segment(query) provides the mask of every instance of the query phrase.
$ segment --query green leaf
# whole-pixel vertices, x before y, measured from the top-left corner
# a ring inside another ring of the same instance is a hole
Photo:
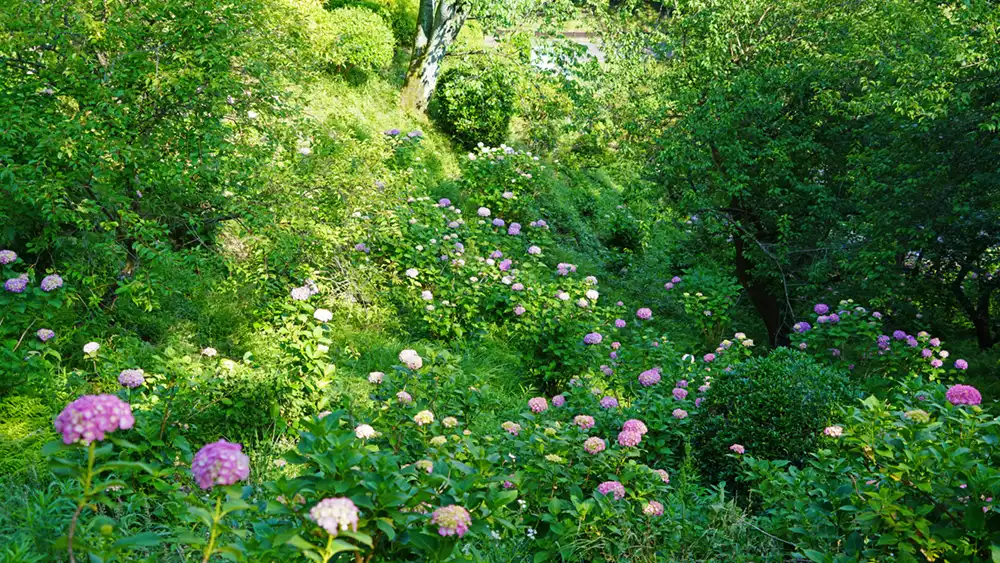
[[[151,532],[144,532],[132,536],[119,539],[113,543],[113,547],[117,548],[134,547],[150,547],[158,545],[161,543],[162,539],[158,534]]]

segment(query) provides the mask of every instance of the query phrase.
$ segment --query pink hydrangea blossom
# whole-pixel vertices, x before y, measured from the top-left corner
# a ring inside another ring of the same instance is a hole
[[[595,421],[593,417],[588,415],[578,415],[574,417],[574,422],[579,428],[583,430],[587,430],[591,428],[595,425]]]
[[[600,484],[597,489],[597,492],[603,495],[607,495],[611,494],[616,501],[625,497],[626,493],[623,485],[617,481],[605,481]]]
[[[824,435],[835,438],[840,437],[843,433],[843,427],[835,425],[833,426],[829,426],[824,429],[823,432]]]
[[[688,393],[687,389],[677,387],[672,390],[673,397],[677,400],[683,400],[687,398]]]
[[[630,430],[622,430],[618,435],[618,442],[621,447],[635,447],[641,442],[642,436],[639,432]]]
[[[357,506],[349,498],[340,497],[336,498],[325,498],[315,505],[309,512],[310,518],[335,538],[339,532],[350,530],[356,532],[358,528],[359,514]]]
[[[604,396],[600,401],[600,407],[607,409],[615,408],[619,406],[618,400],[614,397],[608,396]]]
[[[729,449],[737,454],[741,455],[745,453],[745,447],[739,444],[732,444],[729,448]]]
[[[470,513],[463,507],[456,505],[451,505],[439,508],[432,513],[431,520],[432,524],[437,525],[439,535],[444,536],[450,536],[454,535],[461,537],[467,533],[472,522]]]
[[[588,453],[595,455],[606,449],[606,445],[605,441],[601,438],[597,437],[591,437],[584,441],[584,450]]]
[[[980,392],[974,387],[967,385],[958,384],[949,388],[946,393],[947,400],[954,405],[981,405],[982,399]]]
[[[654,369],[650,369],[643,372],[638,376],[639,383],[645,387],[651,386],[657,383],[661,380],[661,376],[658,370]]]
[[[650,319],[652,315],[651,309],[647,308],[641,308],[636,311],[636,315],[638,319],[646,320]]]
[[[670,482],[669,475],[667,471],[662,469],[654,469],[653,471],[660,476],[661,480],[665,483],[669,483]]]
[[[648,516],[659,516],[663,515],[664,511],[664,506],[659,501],[651,500],[644,505],[643,509],[643,513]]]
[[[241,452],[242,448],[240,444],[230,443],[224,440],[205,445],[196,454],[192,463],[192,472],[198,485],[203,489],[209,489],[216,485],[228,486],[248,478],[249,474],[249,457]]]
[[[130,405],[112,394],[84,395],[67,405],[54,421],[55,430],[62,435],[64,444],[80,443],[89,446],[92,442],[104,440],[106,434],[120,429],[125,430],[132,428],[135,422]]]
[[[540,413],[545,411],[549,408],[546,399],[543,397],[534,397],[528,401],[528,405],[532,412],[536,413]]]
[[[648,431],[646,425],[641,421],[637,419],[631,419],[626,421],[623,425],[623,430],[631,431],[639,433],[641,435],[645,435]]]
[[[684,410],[679,408],[678,409],[674,409],[672,412],[672,416],[677,419],[683,419],[688,417],[688,413]]]
[[[518,436],[521,429],[520,425],[511,421],[506,421],[500,426],[507,432],[514,436]]]

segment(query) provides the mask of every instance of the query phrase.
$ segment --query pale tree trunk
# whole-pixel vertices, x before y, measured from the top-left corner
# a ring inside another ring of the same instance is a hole
[[[418,27],[405,84],[402,91],[402,103],[405,108],[426,111],[428,102],[437,82],[441,63],[449,47],[453,43],[467,18],[469,10],[467,2],[452,0],[421,0],[418,22]]]

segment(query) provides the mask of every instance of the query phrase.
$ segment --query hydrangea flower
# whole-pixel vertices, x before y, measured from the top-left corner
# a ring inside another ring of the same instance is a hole
[[[716,359],[716,355],[712,353],[708,353],[703,356],[703,358],[704,362],[709,363],[710,363]]]
[[[357,243],[354,247],[356,251],[361,252],[365,252],[365,253],[369,252],[369,250],[365,243]]]
[[[933,359],[930,361],[930,365],[934,368],[939,368],[943,366],[943,361],[939,359]]]
[[[126,369],[120,372],[118,379],[119,384],[124,387],[132,389],[143,385],[144,381],[144,371],[141,369]]]
[[[929,340],[929,344],[933,347],[938,347],[942,344],[940,339],[935,337]]]
[[[659,501],[651,500],[644,505],[643,509],[643,513],[648,516],[659,516],[663,515],[664,511],[664,506]]]
[[[687,398],[688,394],[688,390],[683,388],[677,387],[672,390],[673,397],[677,400],[683,400]]]
[[[586,298],[592,301],[596,302],[599,298],[599,294],[600,293],[595,290],[587,290],[585,293]]]
[[[438,207],[445,208],[449,207],[451,205],[451,201],[447,198],[442,198],[437,202]]]
[[[593,417],[588,415],[578,415],[574,417],[574,422],[579,428],[583,430],[587,430],[595,426],[595,421]]]
[[[505,225],[505,221],[499,218],[495,218],[492,222],[493,225],[497,227],[504,227]]]
[[[584,441],[583,447],[586,452],[595,455],[606,449],[606,443],[602,438],[596,437],[590,437]]]
[[[893,332],[893,338],[897,340],[903,340],[907,338],[907,334],[903,331],[901,330],[897,330]]]
[[[521,225],[518,223],[514,222],[509,225],[508,230],[508,235],[515,236],[520,235]]]
[[[100,349],[100,345],[96,342],[90,342],[83,346],[83,351],[85,355],[92,355],[96,353]]]
[[[52,329],[43,328],[36,331],[36,336],[41,342],[45,342],[55,337],[57,335]]]
[[[326,531],[333,537],[337,536],[339,532],[350,530],[357,532],[359,519],[359,512],[357,506],[348,498],[344,497],[324,498],[309,511],[310,518]]]
[[[639,319],[646,320],[650,319],[652,315],[651,309],[647,308],[641,308],[636,311],[636,315]]]
[[[584,344],[589,345],[593,345],[601,343],[603,337],[600,333],[596,332],[586,334],[583,340]]]
[[[597,486],[597,492],[603,495],[607,495],[611,494],[616,501],[625,497],[626,492],[622,484],[617,481],[606,481]]]
[[[437,525],[439,535],[444,537],[453,535],[461,537],[467,533],[472,522],[471,516],[465,508],[457,505],[451,505],[439,508],[432,513],[431,520],[432,524]]]
[[[681,277],[675,276],[671,279],[671,283],[676,284],[681,283],[682,279]]]
[[[205,445],[195,455],[192,464],[192,472],[198,485],[203,489],[209,489],[216,485],[228,486],[248,478],[249,474],[249,457],[241,452],[242,448],[240,444],[230,443],[224,440]]]
[[[558,394],[552,398],[552,402],[553,406],[558,407],[562,407],[566,402],[564,395]]]
[[[413,400],[411,395],[405,391],[399,391],[396,395],[398,401],[402,404],[411,404]]]
[[[580,298],[576,303],[577,306],[581,308],[585,308],[589,305],[588,301],[584,298]]]
[[[807,322],[798,322],[793,325],[793,330],[798,333],[804,333],[808,331],[813,327]]]
[[[962,370],[966,370],[968,368],[968,364],[966,360],[962,359],[959,359],[955,361],[954,366],[956,369]]]
[[[741,455],[745,453],[745,447],[739,444],[738,444],[733,443],[729,448],[729,449],[737,454]]]
[[[380,384],[383,382],[385,373],[376,371],[374,372],[370,372],[367,379],[370,383],[375,384]]]
[[[412,419],[418,424],[416,425],[421,426],[432,423],[434,419],[434,416],[432,412],[428,410],[423,410],[416,414]]]
[[[217,354],[217,350],[211,347],[207,347],[203,349],[202,348],[201,354],[206,357],[215,357]]]
[[[507,431],[509,433],[514,436],[518,436],[521,429],[520,425],[514,422],[510,421],[505,421],[501,426],[503,430]]]
[[[665,483],[669,483],[670,479],[669,480],[669,475],[667,471],[662,469],[654,469],[653,472],[658,474],[663,482]]]
[[[430,439],[430,444],[434,446],[441,446],[447,443],[447,437],[439,435],[434,437]]]
[[[682,419],[687,418],[688,414],[687,411],[683,410],[684,409],[677,408],[672,411],[672,416],[678,420]]]
[[[55,430],[61,435],[65,444],[79,443],[89,446],[92,442],[104,440],[106,434],[120,429],[125,430],[132,428],[135,422],[130,405],[113,395],[104,394],[100,395],[83,395],[67,405],[54,421]]]
[[[843,427],[836,425],[834,426],[829,426],[824,429],[823,432],[824,435],[835,438],[842,436],[843,432]]]
[[[491,211],[488,208],[484,207],[480,207],[477,211],[478,216],[483,217],[488,217],[491,215]]]
[[[514,283],[510,288],[514,291],[522,291],[526,288],[523,284],[518,282],[519,283]]]
[[[297,287],[292,289],[290,293],[293,300],[300,301],[305,301],[309,299],[312,294],[308,287],[303,286],[301,287]]]
[[[513,199],[515,194],[511,191],[506,191],[501,194],[504,199]]]
[[[499,262],[498,266],[501,271],[508,271],[511,269],[512,265],[512,260],[508,259],[505,259],[500,262]]]
[[[627,326],[627,324],[625,320],[619,318],[614,321],[616,328],[623,328]]]
[[[618,435],[618,442],[621,447],[635,447],[641,442],[642,436],[639,432],[630,430],[622,430]]]
[[[17,254],[11,250],[5,249],[0,251],[0,265],[7,265],[17,260]]]
[[[636,432],[641,436],[646,434],[648,430],[645,424],[641,421],[637,419],[630,419],[623,424],[623,430],[628,431]]]
[[[661,380],[661,376],[658,370],[654,368],[643,372],[638,376],[639,383],[645,387],[651,386],[657,383]]]
[[[606,396],[601,399],[599,404],[603,408],[608,409],[615,408],[619,406],[618,400],[614,397]]]
[[[5,282],[4,286],[7,291],[14,293],[22,293],[26,288],[28,284],[28,276],[23,274],[17,277],[9,279]]]
[[[519,316],[523,315],[526,311],[526,310],[522,305],[518,305],[514,307],[513,311],[515,315]]]
[[[672,282],[668,282],[664,284],[664,288],[669,291],[670,289],[671,291],[674,287],[674,285]]]
[[[532,412],[537,413],[543,412],[548,409],[548,403],[544,397],[534,397],[528,401],[528,405]]]
[[[63,286],[63,279],[59,275],[53,274],[42,279],[40,286],[43,291],[49,292],[54,290]]]
[[[416,351],[409,349],[401,351],[398,357],[400,362],[408,368],[412,370],[419,370],[423,365],[423,361]]]
[[[540,247],[533,245],[527,249],[527,253],[530,255],[540,255],[542,251]]]
[[[982,399],[980,392],[974,387],[968,385],[958,384],[949,388],[946,393],[946,399],[954,405],[981,405]]]
[[[921,409],[914,409],[916,410],[911,410],[904,413],[904,418],[920,423],[927,423],[930,419],[930,415],[925,411]]]
[[[328,322],[332,320],[333,316],[332,312],[326,309],[320,308],[321,309],[316,309],[313,316],[317,320],[324,323]]]
[[[367,424],[359,424],[355,429],[355,434],[358,439],[365,440],[375,438],[378,434],[373,427]]]
[[[419,460],[413,464],[418,469],[425,472],[425,473],[430,474],[433,472],[433,462],[429,460]]]

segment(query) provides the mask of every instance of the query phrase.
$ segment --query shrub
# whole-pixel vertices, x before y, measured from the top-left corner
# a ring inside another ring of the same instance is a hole
[[[786,463],[745,458],[746,473],[765,506],[764,521],[770,532],[798,547],[795,554],[816,561],[990,561],[990,543],[996,560],[997,531],[1000,520],[994,496],[1000,487],[997,453],[997,420],[975,405],[949,403],[944,385],[914,380],[886,403],[873,396],[839,414],[837,431],[824,430],[819,419],[808,425],[808,430],[824,442],[816,457],[800,470],[785,467]]]
[[[755,456],[764,459],[785,459],[799,465],[814,448],[818,438],[815,428],[829,421],[836,403],[851,396],[847,375],[828,368],[793,350],[780,349],[765,358],[753,358],[734,365],[731,370],[718,373],[712,382],[703,409],[693,424],[692,435],[701,472],[712,481],[730,480],[737,474],[736,461],[730,454],[730,445],[740,444]]]
[[[401,45],[408,46],[413,39],[417,23],[417,3],[410,0],[328,0],[325,5],[326,9],[333,10],[344,7],[354,6],[369,9],[382,17],[391,28],[396,42]]]
[[[376,12],[360,7],[343,7],[328,11],[324,9],[318,0],[289,0],[292,7],[302,21],[306,36],[316,56],[322,64],[343,70],[357,69],[368,73],[388,66],[394,54],[394,41],[392,30]]]
[[[430,104],[430,113],[441,129],[466,149],[481,143],[496,146],[505,140],[511,119],[515,111],[515,84],[501,67],[488,67],[483,69],[461,68],[451,69],[443,73],[439,80]]]

